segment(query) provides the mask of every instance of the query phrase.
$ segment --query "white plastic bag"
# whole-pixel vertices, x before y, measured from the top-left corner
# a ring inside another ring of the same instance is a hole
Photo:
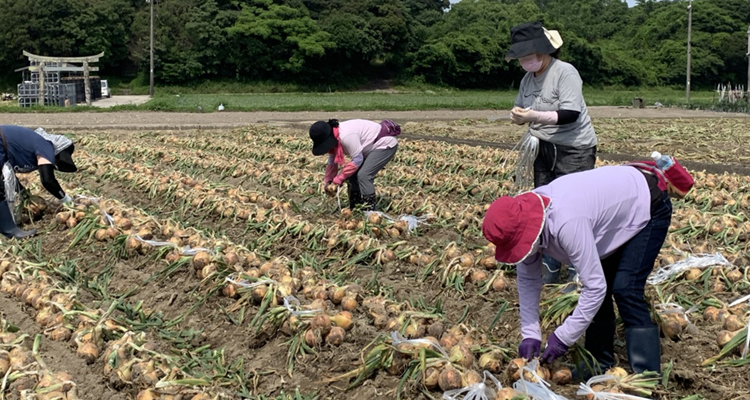
[[[450,390],[443,393],[443,400],[494,400],[496,393],[487,383],[488,379],[495,384],[497,390],[503,389],[501,383],[491,374],[487,371],[483,371],[483,382],[478,383],[459,389]]]
[[[648,398],[632,395],[620,393],[597,392],[591,387],[599,383],[606,382],[619,379],[615,376],[611,375],[599,375],[591,378],[585,383],[580,383],[579,388],[576,394],[580,396],[585,396],[592,395],[594,400],[649,400]]]
[[[370,214],[375,213],[388,222],[393,223],[400,221],[406,221],[410,232],[417,228],[420,225],[427,224],[426,221],[433,217],[432,215],[418,216],[403,214],[396,218],[388,215],[382,212],[376,211],[368,211],[364,213],[365,217],[369,217]]]
[[[11,213],[11,215],[15,223],[19,223],[21,197],[17,178],[14,170],[9,161],[3,164],[2,171],[3,176],[7,203]]]
[[[689,318],[689,314],[698,310],[698,306],[694,306],[687,310],[678,304],[674,303],[660,303],[653,306],[659,315],[675,314],[680,315],[684,317],[687,323],[687,329],[689,333],[694,334],[698,332],[697,328],[692,323]]]
[[[536,372],[536,368],[538,364],[539,360],[533,360],[522,368],[521,375],[520,373],[521,378],[513,384],[513,388],[517,391],[530,397],[536,400],[568,400],[566,397],[556,394],[549,388],[550,384],[540,377]],[[531,373],[536,382],[532,382],[525,380],[524,371]]]
[[[300,316],[308,316],[317,314],[323,311],[322,309],[304,310],[297,310],[300,306],[300,302],[295,296],[291,295],[287,296],[283,299],[284,306],[290,313],[293,316],[299,317]]]
[[[436,350],[447,359],[451,358],[442,346],[427,339],[407,339],[402,336],[398,331],[393,331],[391,335],[394,347],[400,344],[415,344],[422,345],[426,344],[432,347]]]
[[[712,254],[702,254],[698,256],[692,255],[685,259],[659,269],[650,275],[646,282],[652,285],[656,285],[668,280],[673,276],[679,274],[688,269],[695,268],[702,269],[708,267],[720,265],[727,266],[731,266],[731,264],[724,256],[719,253]]]

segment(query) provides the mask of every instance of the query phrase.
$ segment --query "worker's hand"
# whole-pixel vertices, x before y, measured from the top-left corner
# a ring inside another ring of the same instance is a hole
[[[528,360],[530,360],[540,355],[541,344],[540,340],[529,338],[527,338],[522,340],[521,344],[519,345],[518,352],[519,357]]]
[[[325,191],[328,196],[335,196],[338,190],[338,186],[331,183],[327,183],[325,187]]]
[[[524,109],[519,107],[514,107],[511,111],[511,121],[516,124],[521,125],[531,122],[537,122],[538,115],[536,111],[528,109]]]
[[[61,198],[61,203],[67,205],[68,205],[72,204],[73,200],[70,196],[66,194],[64,198],[62,200]]]
[[[561,342],[554,332],[548,337],[547,345],[544,352],[541,358],[541,362],[547,364],[552,364],[554,361],[556,359],[563,356],[568,350],[568,346]]]

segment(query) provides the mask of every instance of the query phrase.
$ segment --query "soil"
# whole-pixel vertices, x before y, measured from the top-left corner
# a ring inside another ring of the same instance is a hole
[[[317,120],[362,118],[375,120],[392,119],[400,123],[416,121],[487,120],[494,117],[499,121],[509,121],[509,112],[505,110],[431,110],[429,111],[356,111],[334,112],[315,111],[297,112],[228,112],[198,113],[134,112],[60,113],[56,114],[12,113],[0,114],[0,119],[3,123],[34,127],[41,126],[50,132],[54,130],[63,131],[98,129],[160,130],[167,129],[221,129],[241,127],[254,123],[277,123],[300,122],[311,123]],[[636,109],[629,107],[600,106],[588,108],[593,119],[606,118],[626,119],[631,118],[659,119],[724,118],[750,118],[750,114],[734,113],[726,113],[668,108],[650,108]]]
[[[166,331],[178,333],[191,328],[203,330],[189,341],[194,348],[205,345],[223,349],[230,363],[242,356],[252,394],[278,395],[282,390],[288,394],[298,387],[304,393],[317,392],[321,399],[394,398],[399,378],[380,371],[360,386],[346,392],[341,390],[348,382],[324,383],[325,379],[360,367],[367,344],[384,332],[375,329],[360,307],[355,313],[355,325],[342,346],[337,348],[325,347],[298,360],[293,377],[286,374],[287,336],[256,334],[246,321],[239,325],[232,322],[223,310],[233,304],[234,300],[215,295],[207,297],[207,283],[196,278],[190,267],[183,267],[164,280],[148,280],[167,265],[144,254],[102,262],[101,254],[110,255],[114,250],[106,244],[87,243],[68,249],[71,237],[60,227],[41,233],[42,261],[74,261],[83,275],[93,279],[110,269],[113,273],[108,288],[113,296],[137,288],[126,300],[132,304],[143,301],[144,310],[160,311],[165,320],[187,313],[198,302],[202,302],[183,322]],[[518,302],[513,273],[509,273],[509,287],[504,291],[478,295],[479,287],[466,283],[466,295],[442,286],[436,275],[422,281],[415,278],[420,269],[401,260],[379,266],[363,263],[339,278],[347,282],[357,281],[363,284],[375,280],[399,301],[423,299],[430,306],[440,298],[447,325],[462,324],[486,329],[493,322],[499,303],[507,300],[508,307],[491,333],[496,345],[514,350],[519,334]],[[678,343],[662,339],[662,362],[675,361],[669,393],[659,394],[663,399],[674,399],[697,393],[713,400],[750,396],[750,387],[746,378],[749,367],[704,369],[697,365],[720,350],[715,343],[716,328],[696,317],[697,333],[684,335]],[[70,344],[43,340],[42,353],[50,366],[72,374],[82,398],[133,399],[137,390],[115,391],[101,375],[101,361],[89,367],[77,356]],[[158,220],[173,218],[180,205],[149,194],[122,181],[101,179],[88,172],[73,175],[59,174],[64,188],[80,187],[106,198],[117,199],[128,206],[143,209]],[[236,243],[250,243],[262,237],[261,233],[246,229],[245,222],[202,215],[196,212],[179,218],[187,225],[224,236]],[[179,167],[168,163],[156,163],[155,169],[166,172],[179,171],[216,182],[225,183],[301,201],[302,197],[252,179],[241,180]],[[335,277],[334,271],[348,256],[339,248],[326,255],[307,251],[305,240],[287,239],[274,244],[268,251],[274,256],[284,255],[297,262],[301,254],[309,254],[315,263],[322,263],[329,257],[340,259],[326,272]],[[0,309],[26,333],[38,333],[39,329],[32,318],[33,312],[3,294],[0,298]],[[179,117],[175,114],[133,113],[133,125],[121,117],[129,113],[89,114],[91,118],[113,117],[112,124],[125,123],[119,129],[140,129],[146,119],[156,127],[169,125],[180,120],[151,120],[153,116]],[[93,125],[77,125],[82,130],[98,131],[100,137],[129,146],[157,145],[156,141],[138,139],[112,127],[100,132],[105,120],[94,120]],[[500,147],[506,143],[454,137],[469,132],[460,130],[455,122],[436,123],[436,129],[452,128],[451,135],[413,135],[413,139],[451,141],[468,140],[470,145]],[[444,248],[448,242],[463,238],[435,230],[422,237],[410,238],[410,243],[421,248]],[[101,307],[101,295],[83,287],[78,300],[92,307]],[[302,217],[309,222],[331,224],[336,218],[319,210]],[[616,351],[620,360],[626,360],[623,332],[618,332]],[[302,124],[284,122],[291,135],[304,135]],[[576,384],[554,389],[569,398],[575,398]],[[161,132],[153,135],[204,136],[206,131],[192,132]],[[51,214],[34,224],[41,229],[54,226]],[[740,296],[736,291],[716,295],[724,302]],[[259,309],[251,304],[246,311],[246,318],[251,318]],[[230,124],[236,114],[197,114],[228,118]],[[82,118],[80,114],[55,114],[48,117]],[[171,346],[151,333],[165,351]],[[407,398],[428,398],[415,390]],[[186,130],[193,114],[184,114]],[[446,196],[446,201],[459,202],[462,198]],[[35,124],[49,115],[40,115]],[[81,145],[81,154],[90,151]],[[382,239],[393,244],[397,239]]]

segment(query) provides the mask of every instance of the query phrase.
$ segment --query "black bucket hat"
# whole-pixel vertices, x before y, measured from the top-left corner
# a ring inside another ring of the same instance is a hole
[[[310,127],[309,134],[313,144],[312,153],[317,156],[325,154],[335,147],[337,140],[333,133],[333,125],[329,122],[321,121],[317,121]]]
[[[68,173],[72,173],[78,170],[72,158],[72,155],[74,151],[74,144],[71,145],[59,152],[55,157],[55,165],[59,171]]]
[[[506,61],[508,61],[537,53],[542,54],[552,54],[557,50],[550,41],[547,36],[541,22],[535,21],[515,26],[511,28],[511,45],[509,50],[506,54]]]

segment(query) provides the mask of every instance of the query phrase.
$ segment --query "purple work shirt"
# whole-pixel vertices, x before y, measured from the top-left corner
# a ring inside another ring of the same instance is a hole
[[[600,260],[611,254],[645,227],[650,219],[650,191],[644,175],[632,166],[607,166],[563,176],[532,191],[551,199],[541,237],[539,253],[533,254],[517,266],[518,285],[523,338],[542,339],[539,321],[539,305],[542,286],[542,253],[569,264],[575,265],[583,287],[578,304],[574,311],[554,333],[566,345],[571,346],[582,336],[603,303],[606,292],[606,281]]]

